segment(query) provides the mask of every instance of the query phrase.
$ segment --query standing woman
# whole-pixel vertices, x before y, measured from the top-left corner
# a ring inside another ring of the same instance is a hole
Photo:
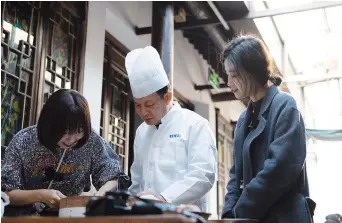
[[[96,195],[102,195],[107,191],[115,189],[117,185],[117,177],[120,172],[120,164],[119,157],[105,140],[92,130],[89,110],[87,101],[82,95],[73,90],[61,89],[50,96],[42,110],[37,125],[25,128],[15,135],[6,150],[3,164],[1,170],[1,186],[8,196],[12,207],[10,215],[27,215],[40,214],[42,207],[58,208],[60,199],[66,196],[76,196],[81,194],[85,188],[90,189],[90,175],[92,175],[92,183],[98,191]]]
[[[228,184],[222,218],[244,218],[255,219],[263,223],[309,223],[311,218],[305,197],[309,195],[305,176],[306,140],[304,123],[295,100],[292,96],[277,89],[277,86],[281,83],[281,79],[272,75],[272,60],[266,47],[262,41],[250,36],[240,36],[231,41],[225,49],[223,53],[224,64],[227,75],[227,82],[237,99],[249,98],[250,102],[246,110],[241,115],[236,126],[233,148],[233,165],[230,171],[230,180]]]

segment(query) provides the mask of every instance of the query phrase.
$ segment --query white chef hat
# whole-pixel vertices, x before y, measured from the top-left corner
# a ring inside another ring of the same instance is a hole
[[[149,95],[161,89],[169,84],[169,81],[161,60],[160,56],[156,49],[151,46],[146,46],[148,47],[136,49],[128,53],[125,59],[125,65],[133,95],[134,98],[141,98]]]

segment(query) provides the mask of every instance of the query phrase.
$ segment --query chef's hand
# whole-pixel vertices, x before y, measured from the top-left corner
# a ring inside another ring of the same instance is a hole
[[[326,219],[325,223],[341,223],[342,221],[342,216],[338,214],[331,214],[327,216],[326,215]]]
[[[156,197],[158,198],[158,199],[163,202],[167,203],[167,202],[163,196],[160,195]]]
[[[139,197],[146,195],[152,195],[158,199],[159,200],[163,202],[167,202],[164,198],[163,196],[159,195],[159,196],[154,194],[152,191],[146,190],[147,191],[143,191],[137,194],[138,198]]]
[[[40,190],[39,191],[39,198],[40,202],[45,204],[51,208],[58,208],[60,203],[60,201],[61,199],[67,197],[59,191],[58,190],[48,189],[42,189]]]
[[[143,196],[144,195],[151,195],[155,196],[155,194],[151,191],[148,190],[140,192],[136,195],[139,197]]]

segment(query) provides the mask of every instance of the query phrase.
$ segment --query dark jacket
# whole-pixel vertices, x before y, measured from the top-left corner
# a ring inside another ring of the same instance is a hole
[[[230,180],[227,186],[228,193],[225,198],[225,203],[222,218],[243,218],[256,219],[263,223],[307,223],[311,222],[311,218],[305,198],[308,194],[308,189],[305,177],[306,140],[304,123],[295,101],[293,97],[286,93],[279,91],[276,86],[271,86],[263,100],[258,117],[258,123],[256,128],[248,134],[249,119],[251,115],[251,103],[239,118],[235,132],[235,136],[233,148],[233,165],[230,171]],[[251,158],[251,149],[255,150]]]

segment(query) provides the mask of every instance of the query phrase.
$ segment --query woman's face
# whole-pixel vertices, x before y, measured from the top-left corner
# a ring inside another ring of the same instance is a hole
[[[81,129],[81,131],[77,133],[67,133],[61,138],[57,144],[60,148],[65,149],[67,149],[73,147],[78,141],[84,137],[84,133]]]
[[[228,60],[225,60],[224,64],[226,73],[228,76],[228,86],[234,94],[237,99],[243,99],[249,97],[251,92],[251,83],[249,79],[247,78],[248,74],[244,73],[243,74],[240,68],[239,72],[238,72],[235,67],[230,64]]]

